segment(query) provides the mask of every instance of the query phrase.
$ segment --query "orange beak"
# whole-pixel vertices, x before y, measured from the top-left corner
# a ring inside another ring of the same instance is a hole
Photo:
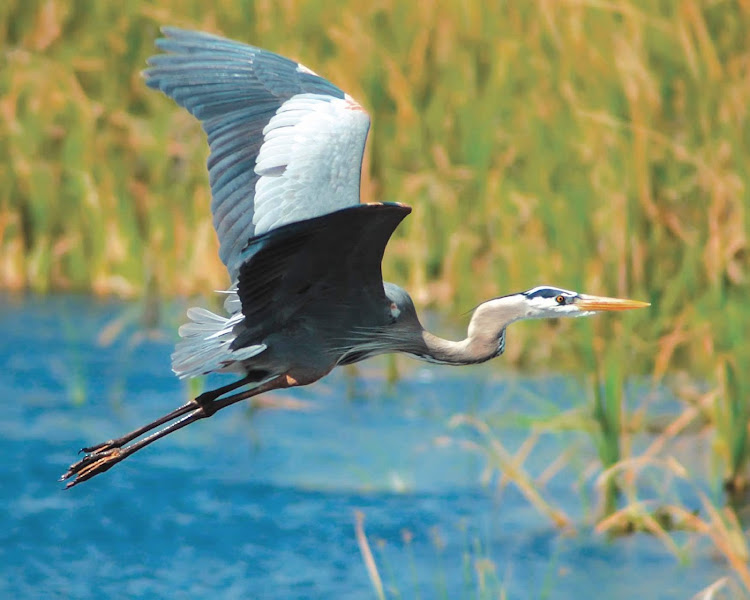
[[[604,297],[579,294],[575,301],[575,305],[584,311],[618,311],[649,307],[651,303],[634,300]]]

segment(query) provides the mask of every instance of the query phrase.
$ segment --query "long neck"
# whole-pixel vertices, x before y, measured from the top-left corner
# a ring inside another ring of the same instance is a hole
[[[505,349],[505,329],[507,325],[524,316],[520,299],[515,296],[507,296],[482,303],[473,313],[468,329],[467,337],[460,341],[452,341],[441,338],[425,330],[422,331],[423,351],[416,354],[425,360],[458,365],[480,363],[500,355]]]

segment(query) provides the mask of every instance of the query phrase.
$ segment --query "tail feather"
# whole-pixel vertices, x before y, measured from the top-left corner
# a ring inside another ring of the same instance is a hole
[[[187,311],[187,317],[196,322],[207,321],[214,323],[225,322],[226,318],[216,314],[204,308],[198,307],[190,307]]]
[[[257,355],[267,349],[263,343],[232,350],[231,345],[236,336],[234,332],[235,326],[243,322],[244,316],[239,310],[230,313],[229,318],[218,315],[203,308],[192,307],[186,312],[190,321],[179,328],[179,334],[182,339],[178,342],[172,357],[172,369],[181,378],[203,375],[213,372],[231,371],[237,368],[237,363]],[[240,303],[235,290],[230,290],[224,307],[239,307]]]
[[[227,293],[227,297],[225,301],[224,306],[225,311],[229,314],[233,314],[240,313],[242,309],[241,301],[238,294],[238,289],[235,284]]]

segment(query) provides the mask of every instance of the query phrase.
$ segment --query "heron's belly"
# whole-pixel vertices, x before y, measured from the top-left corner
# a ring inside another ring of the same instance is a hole
[[[272,334],[266,337],[262,342],[267,348],[261,353],[243,362],[242,366],[247,371],[258,371],[266,373],[270,376],[275,375],[287,375],[296,381],[298,385],[305,385],[318,380],[330,372],[337,365],[337,357],[331,354],[330,349],[316,336],[304,331],[285,330],[284,334]]]

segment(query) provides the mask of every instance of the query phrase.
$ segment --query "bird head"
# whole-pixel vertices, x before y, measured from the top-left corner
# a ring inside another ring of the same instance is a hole
[[[647,307],[649,303],[640,301],[589,295],[550,286],[541,286],[519,293],[525,312],[521,319],[589,316],[598,312],[607,311],[619,311]]]

